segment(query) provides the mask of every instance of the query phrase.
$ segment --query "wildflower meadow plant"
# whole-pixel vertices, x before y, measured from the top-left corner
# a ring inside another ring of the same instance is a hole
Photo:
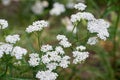
[[[63,4],[58,3],[54,3],[53,7],[50,11],[50,15],[54,15],[57,16],[64,12],[65,12],[65,8]]]
[[[31,7],[31,10],[37,15],[42,14],[44,10],[45,7],[49,7],[47,6],[49,5],[47,1],[41,1],[43,2],[36,0],[35,4]]]
[[[98,41],[99,39],[104,40],[106,40],[109,35],[108,31],[109,25],[110,24],[106,21],[102,19],[96,19],[92,13],[84,11],[86,10],[87,5],[86,5],[82,3],[77,3],[79,4],[75,4],[74,8],[79,10],[80,11],[76,13],[71,15],[71,21],[74,27],[71,28],[74,28],[70,31],[74,34],[72,35],[76,35],[76,40],[75,42],[71,40],[65,35],[61,33],[57,35],[56,34],[56,39],[58,43],[59,44],[53,45],[47,43],[43,44],[42,45],[42,41],[40,38],[43,31],[43,30],[49,26],[49,24],[47,21],[43,20],[36,21],[34,22],[26,28],[26,34],[37,34],[36,38],[38,39],[38,46],[39,50],[35,50],[34,52],[30,51],[31,49],[28,48],[28,49],[23,48],[15,44],[19,41],[20,41],[20,35],[17,34],[13,35],[9,35],[5,37],[5,42],[1,42],[0,45],[0,61],[5,60],[7,70],[2,72],[4,73],[0,75],[1,76],[5,76],[7,73],[7,71],[9,68],[10,67],[8,63],[12,63],[9,61],[13,61],[15,64],[15,60],[13,60],[14,58],[18,61],[23,59],[29,67],[30,68],[32,69],[33,74],[33,78],[36,78],[40,80],[56,80],[59,75],[58,74],[56,71],[58,68],[70,68],[68,67],[72,64],[76,65],[81,63],[85,61],[89,56],[90,53],[87,50],[86,44],[87,45],[95,45]],[[82,36],[77,34],[81,32],[80,29],[79,24],[81,24],[82,21],[85,21],[87,26],[86,31],[90,34],[84,39],[86,39],[84,43],[81,43],[80,39],[79,41],[79,36]],[[63,11],[64,13],[65,9],[63,5],[58,3],[55,3],[52,10],[50,12],[51,15],[60,15]],[[8,27],[8,24],[6,20],[0,19],[0,29],[4,29]],[[25,57],[28,53],[29,56],[26,60]],[[75,34],[73,31],[75,30],[73,29],[77,29],[76,30]],[[68,50],[69,48],[71,52],[66,51]],[[69,55],[73,54],[72,55],[72,56]],[[57,11],[60,10],[62,11]]]

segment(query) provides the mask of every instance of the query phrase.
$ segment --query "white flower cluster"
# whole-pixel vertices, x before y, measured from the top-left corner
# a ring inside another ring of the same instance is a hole
[[[13,45],[5,43],[2,43],[0,46],[0,56],[3,57],[3,54],[10,54],[13,48]]]
[[[53,62],[51,63],[46,64],[46,68],[51,71],[56,69],[58,65],[58,63]]]
[[[42,61],[45,65],[46,63],[46,65],[49,70],[53,70],[56,69],[57,66],[64,67],[62,68],[66,68],[69,66],[67,65],[71,63],[69,61],[70,57],[68,56],[66,56],[64,51],[62,47],[61,46],[57,46],[55,49],[55,51],[47,51],[49,49],[46,48],[45,52],[46,51],[48,52],[44,53],[46,54],[42,56]]]
[[[56,69],[57,69],[57,67],[67,68],[69,66],[70,62],[70,57],[66,55],[64,49],[70,47],[70,49],[72,45],[69,41],[68,39],[65,35],[61,35],[59,33],[56,37],[59,42],[59,45],[55,47],[52,46],[48,44],[44,45],[41,46],[40,51],[41,54],[40,57],[38,53],[33,53],[29,54],[29,58],[28,62],[30,66],[35,67],[39,65],[40,63],[44,65],[44,70],[42,68],[41,70],[37,72],[36,77],[37,78],[41,80],[55,80],[58,76],[58,74],[53,71]],[[97,34],[97,38],[96,36],[92,37],[89,37],[87,44],[91,45],[95,45],[98,41],[98,38],[105,40],[106,40],[107,37],[109,37],[109,34],[107,29],[109,28],[109,23],[105,21],[102,19],[95,19],[95,18],[91,13],[87,12],[79,12],[77,13],[72,15],[71,17],[71,21],[74,23],[76,23],[84,19],[87,20],[87,28],[90,33],[95,33]],[[7,43],[0,43],[0,58],[2,58],[4,54],[7,55],[13,56],[18,60],[22,59],[24,55],[28,54],[27,53],[27,50],[19,46],[14,46],[15,43],[20,40],[20,39],[19,35],[15,34],[17,35],[9,35],[5,38],[6,42]],[[75,64],[80,63],[87,59],[89,56],[89,52],[86,51],[86,47],[82,45],[79,46],[78,45],[74,51],[72,51],[74,59],[73,58],[73,63]],[[27,28],[26,27],[26,32],[31,33],[35,31],[40,31],[44,28],[48,26],[48,22],[41,20],[42,21],[38,21],[32,22],[34,23]],[[59,15],[65,11],[64,5],[57,3],[55,3],[52,10],[50,12],[51,15]],[[74,8],[82,11],[85,10],[86,7],[87,6],[82,3],[79,3],[75,5]],[[8,25],[7,21],[0,19],[0,29],[5,29]],[[34,9],[37,5],[37,7],[42,5],[44,4],[38,3],[37,2],[33,8]],[[71,27],[72,24],[72,28],[69,28],[69,30],[72,30],[74,26],[73,27],[72,23],[68,22],[68,23]],[[35,13],[38,13],[42,10],[39,10],[39,11]],[[74,28],[77,29],[77,27]],[[41,71],[42,69],[43,71]]]
[[[56,15],[57,16],[64,12],[65,12],[65,8],[63,4],[58,3],[54,3],[53,7],[50,11],[51,16],[52,15]]]
[[[107,29],[109,28],[110,24],[102,19],[98,19],[90,21],[88,23],[88,30],[92,33],[97,33],[97,36],[101,39],[106,40],[107,37],[109,37],[109,34]]]
[[[78,12],[78,13],[71,15],[71,22],[76,23],[81,21],[81,19],[87,20],[88,24],[87,22],[87,29],[88,29],[90,33],[96,33],[97,34],[98,37],[95,37],[91,38],[90,37],[87,43],[91,45],[92,45],[96,44],[97,40],[97,39],[99,36],[100,39],[105,40],[107,39],[105,38],[109,37],[109,34],[108,29],[110,25],[108,22],[102,19],[97,19],[91,14],[93,13],[85,12]],[[82,3],[79,3],[74,6],[75,8],[76,9],[81,10],[85,10],[86,7],[87,6]],[[92,40],[94,41],[91,41]]]
[[[59,64],[61,68],[62,67],[63,68],[67,68],[70,63],[69,59],[71,58],[68,56],[64,56],[61,60]]]
[[[46,45],[42,45],[41,50],[43,52],[47,52],[51,50],[53,50],[52,46],[48,44]]]
[[[57,40],[61,42],[58,43],[65,48],[67,48],[73,45],[68,41],[68,38],[64,35],[57,35]]]
[[[85,60],[87,60],[85,59],[89,57],[89,52],[83,51],[87,48],[85,47],[81,45],[81,46],[76,47],[76,51],[71,52],[73,53],[73,57],[75,58],[73,61],[74,64],[80,63]]]
[[[37,21],[33,22],[33,24],[29,26],[28,27],[27,29],[26,27],[26,32],[31,33],[35,31],[41,31],[43,28],[48,27],[48,22],[44,20],[39,20],[41,21]]]
[[[88,7],[86,5],[82,3],[77,3],[79,4],[75,4],[74,8],[82,11],[86,9],[84,8]]]
[[[27,50],[21,47],[17,46],[15,46],[12,51],[11,54],[11,56],[15,56],[17,60],[18,58],[18,60],[21,59],[22,59],[23,55],[26,55],[27,54]]]
[[[8,27],[8,22],[4,19],[0,19],[0,29],[4,29]]]
[[[32,53],[30,54],[29,55],[30,59],[29,59],[28,63],[29,61],[30,66],[34,67],[39,65],[40,60],[39,56],[40,55],[36,53]]]
[[[23,58],[22,57],[22,56],[27,54],[27,50],[18,46],[13,47],[13,45],[12,44],[4,43],[0,45],[0,58],[3,57],[4,54],[7,54],[8,56],[8,54],[12,56],[15,56],[17,60],[18,58],[18,60]]]
[[[81,20],[82,19],[84,19],[90,21],[95,19],[93,15],[91,13],[87,12],[78,12],[78,13],[71,15],[71,21],[74,23]]]
[[[65,53],[62,47],[61,46],[57,46],[55,49],[56,52],[62,55],[65,54]]]
[[[58,75],[57,73],[52,72],[48,70],[44,71],[38,71],[37,75],[36,73],[36,78],[40,79],[41,80],[56,80],[56,79]]]
[[[12,44],[15,44],[18,40],[19,42],[20,38],[18,34],[14,34],[16,35],[8,35],[5,40],[7,41],[5,42],[8,42]]]
[[[86,50],[86,47],[81,45],[79,46],[77,46],[76,49],[77,51],[81,50],[80,51]]]
[[[43,63],[45,66],[45,71],[43,70],[42,72],[41,70],[36,74],[36,78],[40,79],[41,80],[55,80],[57,77],[58,76],[57,73],[53,73],[55,72],[53,71],[57,69],[57,67],[67,68],[69,66],[70,62],[70,57],[65,54],[64,48],[72,46],[72,45],[69,41],[68,43],[68,38],[64,35],[57,35],[56,37],[59,42],[60,46],[58,46],[54,47],[48,44],[44,45],[42,45],[40,51],[41,49],[42,54],[40,58],[39,55],[37,53],[33,53],[29,55],[30,58],[28,62],[30,65],[30,66],[34,67],[39,65],[39,63]],[[81,62],[85,60],[89,55],[89,53],[84,51],[85,49],[86,51],[86,47],[82,46],[78,46],[77,48],[76,46],[76,51],[73,51],[73,56],[75,59],[73,61],[74,64],[78,64],[76,63]],[[64,40],[64,44],[63,42]]]
[[[15,44],[18,40],[19,42],[20,38],[18,34],[14,34],[16,35],[8,35],[5,39],[6,43],[2,42],[0,44],[0,58],[2,58],[4,54],[12,56],[16,56],[15,57],[17,60],[22,59],[23,55],[26,55],[27,54],[27,50],[18,46],[13,46],[13,44]],[[5,29],[8,25],[7,21],[3,20],[0,20],[0,28]]]
[[[11,1],[12,0],[1,0],[2,4],[5,6],[6,6],[10,5]]]
[[[97,37],[90,37],[87,42],[87,44],[91,45],[95,45],[98,41]]]
[[[59,66],[63,68],[67,68],[70,63],[69,58],[70,60],[70,57],[66,55],[65,54],[65,53],[62,47],[60,46],[55,47],[55,49],[53,49],[53,47],[51,45],[47,44],[48,45],[44,45],[41,47],[41,51],[44,53],[41,58],[41,62],[45,64],[47,69],[46,71],[38,71],[37,75],[36,73],[36,78],[40,79],[41,80],[55,80],[57,77],[58,76],[56,72],[55,74],[53,71],[54,70]],[[31,61],[35,62],[32,64],[36,64],[39,65],[33,60]],[[38,61],[37,61],[38,63],[40,62]],[[31,65],[31,62],[30,63]]]
[[[44,8],[48,6],[48,2],[46,1],[39,1],[37,0],[33,6],[31,7],[33,8],[31,8],[34,13],[38,15],[42,13],[43,13],[44,9]]]

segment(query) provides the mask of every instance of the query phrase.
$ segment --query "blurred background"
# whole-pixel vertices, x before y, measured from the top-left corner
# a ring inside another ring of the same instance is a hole
[[[58,70],[59,76],[57,80],[120,80],[120,0],[0,0],[0,19],[4,19],[8,20],[9,26],[5,31],[6,35],[10,34],[14,34],[16,33],[21,35],[21,41],[17,44],[19,44],[28,49],[29,51],[32,50],[31,45],[35,47],[36,47],[37,43],[37,39],[35,39],[35,37],[31,35],[27,36],[25,30],[29,25],[33,22],[37,20],[41,20],[43,19],[49,21],[49,28],[48,28],[44,30],[42,36],[41,34],[42,43],[56,44],[56,41],[55,36],[60,33],[67,35],[71,41],[74,37],[70,35],[74,35],[68,30],[70,29],[67,27],[72,25],[69,20],[71,15],[77,12],[78,11],[73,8],[73,5],[80,2],[84,3],[88,6],[87,7],[86,11],[93,13],[93,15],[97,18],[102,18],[109,22],[110,22],[110,26],[109,30],[110,36],[106,41],[100,41],[97,45],[93,46],[87,46],[90,53],[90,57],[82,64],[77,65],[73,65],[66,69],[62,69]],[[66,10],[61,14],[56,16],[54,15],[50,15],[50,11],[53,7],[53,3],[57,2],[64,5]],[[19,73],[17,71],[12,73],[17,75],[13,76],[15,77],[19,76],[22,78],[31,78],[31,76],[29,72]],[[0,35],[0,39],[1,41],[5,38],[4,37]],[[86,32],[85,34],[83,30],[81,33],[82,35],[86,35]],[[29,44],[29,42],[33,42],[33,44]],[[23,80],[25,79],[21,79],[19,80]],[[85,28],[81,29],[84,30],[84,29]],[[31,39],[28,38],[31,37]],[[7,80],[9,79],[4,79]],[[16,80],[18,79],[13,79]]]

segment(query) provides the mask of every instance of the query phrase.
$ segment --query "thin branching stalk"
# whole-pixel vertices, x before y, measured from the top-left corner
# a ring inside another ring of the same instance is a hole
[[[37,35],[38,43],[38,48],[40,49],[41,44],[40,41],[40,35],[38,31]]]
[[[117,35],[118,26],[120,18],[120,8],[117,15],[117,17],[116,22],[114,26],[115,27],[114,34],[113,40],[114,38],[113,43],[114,44],[113,51],[113,57],[114,57],[113,61],[114,65],[113,63],[113,68],[116,68],[116,57],[117,45],[116,39]]]

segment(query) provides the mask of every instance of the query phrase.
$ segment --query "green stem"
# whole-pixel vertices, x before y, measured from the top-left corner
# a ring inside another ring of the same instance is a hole
[[[37,35],[38,43],[38,48],[40,49],[41,44],[40,41],[40,35],[38,31]]]
[[[74,26],[72,30],[72,34],[74,30],[76,26]]]
[[[110,4],[111,6],[111,0],[110,0],[107,2],[107,6],[102,14],[101,16],[100,14],[100,18],[102,18],[106,16],[107,15],[107,11],[108,13],[111,8]]]
[[[72,30],[72,34],[74,30],[77,26],[79,24],[77,23],[79,22],[73,23],[74,25],[73,29]]]
[[[2,77],[6,76],[6,74],[8,70],[8,65],[6,64],[5,68],[5,72],[4,73],[0,75],[0,77]]]
[[[72,72],[68,80],[73,80],[74,76],[75,76],[77,71],[79,71],[75,68],[78,66],[75,65],[73,66],[72,66],[71,70],[72,68]]]
[[[120,18],[120,9],[118,12],[116,21],[115,26],[114,35],[113,40],[114,38],[113,43],[114,44],[113,51],[113,57],[114,57],[113,61],[114,65],[113,63],[115,69],[116,66],[116,62],[115,64],[117,58],[115,57],[117,57],[116,54],[117,48],[117,44],[116,40],[118,27],[119,22]]]
[[[35,67],[32,68],[33,79],[35,79],[36,74]]]

